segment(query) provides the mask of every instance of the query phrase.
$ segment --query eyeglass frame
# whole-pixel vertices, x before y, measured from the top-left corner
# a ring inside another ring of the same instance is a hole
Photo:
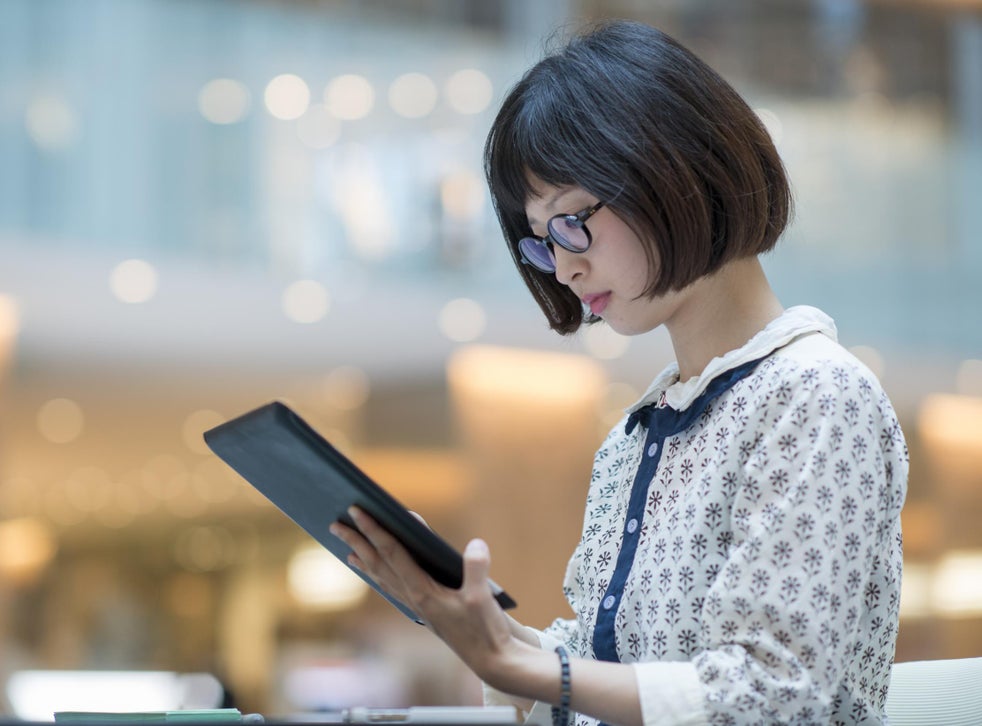
[[[537,245],[545,246],[551,243],[575,254],[581,254],[587,251],[592,245],[592,235],[586,223],[594,214],[606,205],[605,201],[600,201],[574,214],[558,214],[550,217],[546,224],[547,234],[543,237],[528,235],[518,240],[518,247],[522,263],[526,264],[543,273],[552,273],[556,272],[555,261],[555,254],[550,252],[554,260],[552,269],[544,270],[529,259],[522,248],[522,244],[526,239]],[[572,248],[552,235],[551,229],[553,222],[558,219],[564,220],[567,224],[573,223],[578,229],[582,229],[586,237],[586,246],[581,249]]]

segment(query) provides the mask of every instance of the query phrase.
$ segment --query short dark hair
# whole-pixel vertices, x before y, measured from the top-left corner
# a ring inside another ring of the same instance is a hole
[[[498,218],[519,272],[556,332],[573,334],[585,320],[582,305],[574,293],[553,276],[522,264],[517,241],[531,233],[525,211],[537,180],[556,187],[578,186],[606,203],[644,242],[652,273],[646,293],[651,297],[682,288],[734,259],[756,255],[772,248],[788,223],[792,208],[791,190],[780,158],[762,121],[729,83],[691,52],[663,32],[642,23],[613,20],[591,28],[533,66],[509,92],[492,125],[484,150],[485,172]]]

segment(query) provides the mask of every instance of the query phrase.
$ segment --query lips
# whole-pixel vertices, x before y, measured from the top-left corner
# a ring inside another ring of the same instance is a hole
[[[600,316],[608,305],[610,298],[610,292],[591,295],[586,295],[582,297],[583,303],[588,306],[592,314],[596,316]]]

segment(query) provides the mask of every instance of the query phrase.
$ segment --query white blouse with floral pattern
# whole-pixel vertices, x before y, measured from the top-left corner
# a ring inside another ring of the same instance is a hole
[[[908,462],[906,445],[895,412],[874,375],[837,342],[834,322],[819,310],[804,306],[789,309],[741,348],[711,362],[700,377],[680,383],[675,365],[663,372],[607,438],[596,455],[581,539],[568,565],[563,589],[576,617],[557,621],[539,635],[544,648],[563,643],[573,655],[635,664],[645,724],[881,723],[897,634],[902,561],[900,512],[906,493]],[[592,725],[596,720],[577,715],[576,724]]]

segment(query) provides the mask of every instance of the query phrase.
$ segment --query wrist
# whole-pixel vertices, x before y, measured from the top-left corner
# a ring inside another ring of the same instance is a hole
[[[567,650],[562,644],[555,648],[555,652],[558,656],[560,668],[560,697],[557,705],[552,707],[552,718],[553,726],[567,726],[569,721],[571,694],[571,680],[569,656]]]
[[[497,690],[519,697],[552,704],[558,704],[560,697],[561,676],[559,660],[556,653],[515,639],[507,654],[480,676],[483,681]]]

